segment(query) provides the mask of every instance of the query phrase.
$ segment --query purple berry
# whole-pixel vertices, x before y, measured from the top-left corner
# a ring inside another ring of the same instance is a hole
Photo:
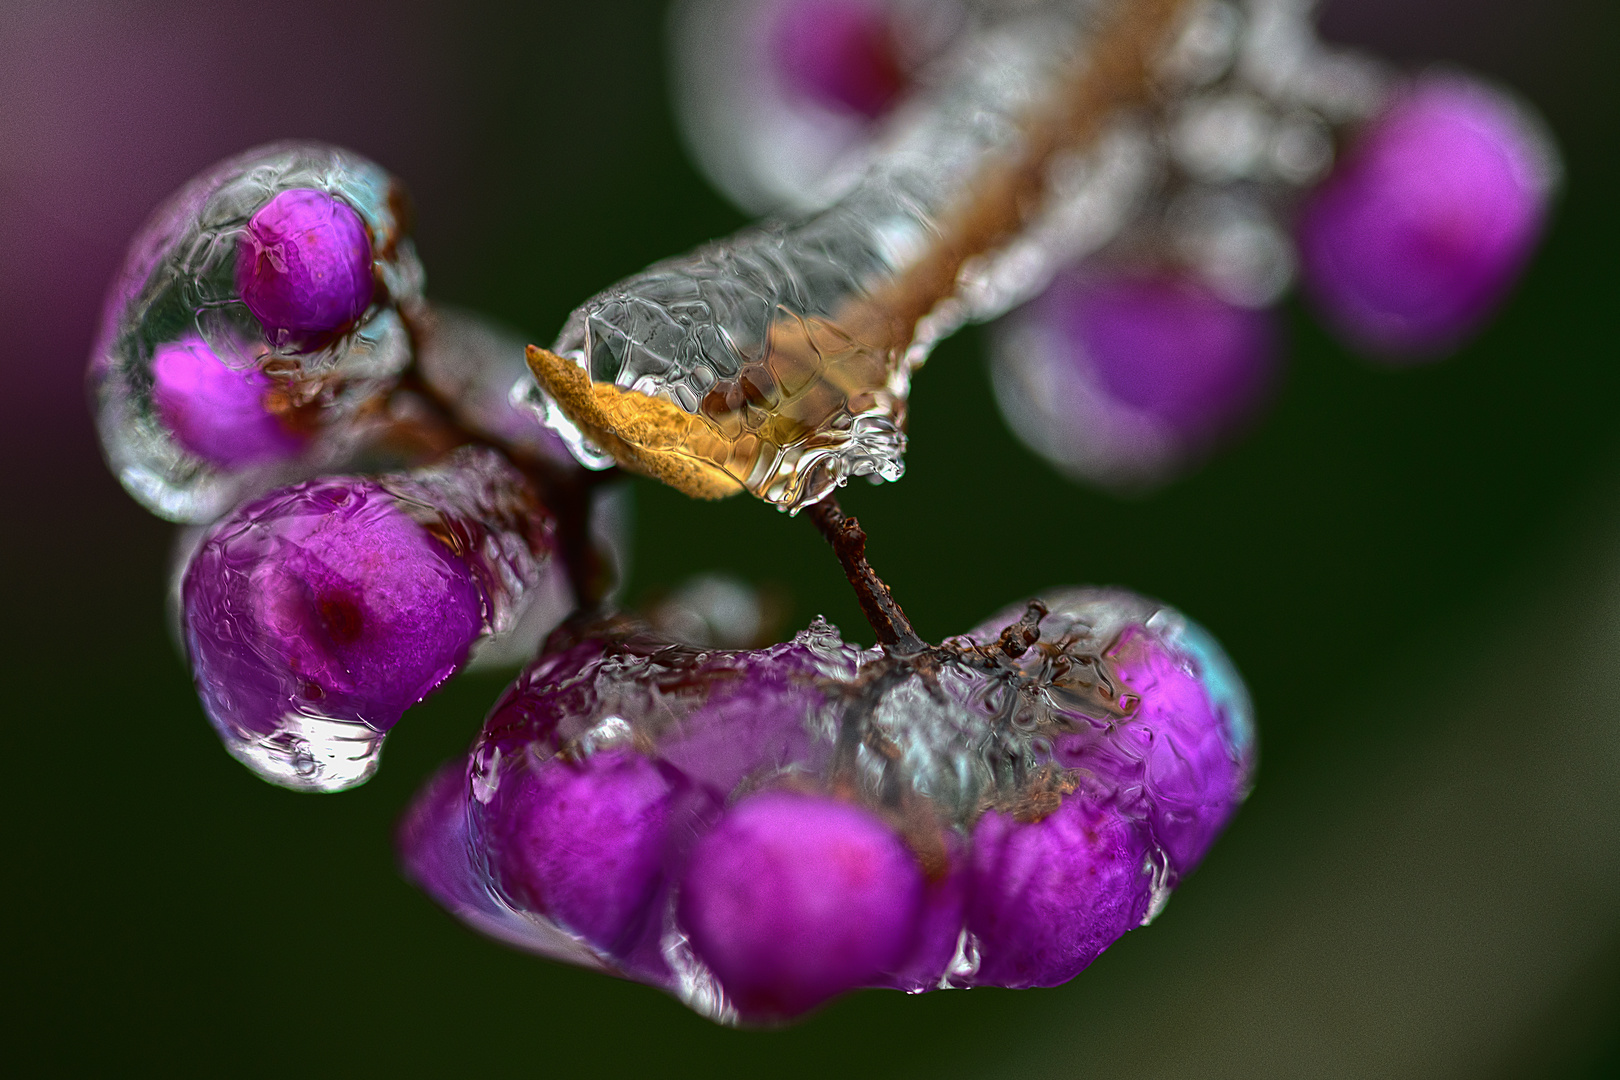
[[[840,993],[877,982],[901,965],[914,941],[924,887],[923,873],[901,838],[872,811],[823,796],[777,791],[750,797],[733,808],[695,848],[681,883],[679,918],[696,951],[742,1014],[755,1019],[789,1019]]]
[[[1146,829],[1078,792],[1066,797],[1056,812],[1038,821],[1020,821],[1010,814],[994,810],[982,816],[974,832],[967,923],[980,948],[978,983],[1008,987],[1052,986],[1073,978],[1125,932],[1141,923],[1150,909],[1153,884],[1147,861],[1149,849]]]
[[[1377,118],[1305,206],[1298,229],[1306,285],[1327,318],[1353,342],[1375,353],[1414,359],[1447,352],[1477,330],[1506,294],[1529,259],[1542,230],[1557,170],[1552,145],[1523,107],[1495,89],[1448,74],[1418,79]]]
[[[543,915],[605,952],[635,944],[662,880],[669,828],[683,787],[678,775],[630,749],[615,749],[574,761],[558,755],[521,773],[504,777],[486,814],[491,823],[486,842],[496,881],[505,896],[518,908]]]
[[[900,58],[890,15],[883,4],[853,0],[792,0],[778,16],[772,34],[772,52],[784,82],[792,91],[825,107],[846,111],[874,121],[887,113],[906,89],[906,76]]]
[[[261,324],[273,345],[322,343],[352,326],[370,305],[374,287],[371,238],[358,214],[345,202],[323,191],[295,189],[280,192],[250,218],[238,251],[237,282],[242,299]]]
[[[1212,697],[1196,656],[1156,636],[1134,628],[1126,632],[1107,654],[1128,693],[1140,699],[1129,720],[1114,729],[1104,748],[1065,753],[1060,746],[1059,759],[1071,767],[1096,770],[1143,802],[1155,842],[1164,850],[1170,867],[1179,877],[1193,871],[1245,798],[1252,765],[1238,725],[1247,721],[1233,717],[1230,708]]]
[[[272,781],[324,791],[349,786],[369,777],[382,736],[415,704],[457,670],[486,632],[511,626],[517,601],[535,590],[550,566],[551,523],[513,470],[489,450],[461,451],[435,470],[378,479],[335,477],[294,485],[243,506],[212,528],[186,569],[181,590],[185,635],[204,707],[232,753]]]
[[[286,427],[278,417],[266,408],[266,397],[273,387],[272,381],[254,367],[229,367],[202,338],[192,333],[178,341],[161,344],[155,349],[152,363],[153,401],[163,422],[184,449],[218,467],[230,469],[296,457],[305,445],[305,439]]]
[[[1256,416],[1275,383],[1279,365],[1278,336],[1271,313],[1228,304],[1191,279],[1167,275],[1109,276],[1081,271],[1061,276],[1040,298],[1010,319],[997,344],[996,388],[1005,416],[1023,440],[1066,472],[1110,486],[1129,488],[1161,483],[1197,463]]]
[[[481,629],[483,600],[467,563],[405,512],[392,494],[370,480],[329,479],[297,485],[245,506],[215,529],[189,568],[185,588],[187,622],[201,689],[219,702],[246,705],[253,686],[265,695],[256,709],[230,709],[254,730],[270,730],[279,711],[312,704],[326,712],[338,707],[375,730],[387,730],[407,707],[441,682],[460,663]]]
[[[848,647],[825,622],[769,649],[729,652],[675,645],[627,618],[569,624],[493,709],[468,764],[469,845],[484,858],[438,861],[471,880],[427,886],[469,924],[540,953],[595,965],[663,988],[715,1019],[765,1024],[795,1017],[855,987],[892,987],[914,992],[952,985],[1050,985],[1073,976],[1119,935],[1143,920],[1198,861],[1246,794],[1254,762],[1252,723],[1243,684],[1212,638],[1171,609],[1120,590],[1059,589],[916,657]],[[501,900],[502,921],[465,902],[482,891]],[[431,862],[438,847],[406,837]]]

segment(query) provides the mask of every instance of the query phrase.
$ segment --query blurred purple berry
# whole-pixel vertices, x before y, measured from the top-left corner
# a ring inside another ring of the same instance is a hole
[[[1374,353],[1414,360],[1445,353],[1476,331],[1518,278],[1541,235],[1557,174],[1556,153],[1537,121],[1518,102],[1487,86],[1452,74],[1420,78],[1375,119],[1304,207],[1298,233],[1306,286],[1326,316],[1347,338]]]
[[[678,775],[630,749],[615,749],[575,761],[559,756],[502,779],[486,816],[492,823],[486,841],[496,881],[515,907],[546,916],[603,951],[630,945],[638,934],[662,880],[667,835],[682,784]]]
[[[973,834],[972,874],[967,915],[968,929],[977,939],[981,957],[976,982],[1007,987],[1053,986],[1073,978],[1125,932],[1141,923],[1150,910],[1153,882],[1147,863],[1149,847],[1146,831],[1117,812],[1077,792],[1064,799],[1057,811],[1037,822],[1024,822],[1005,812],[993,811],[982,816]]]
[[[243,235],[238,254],[237,283],[243,301],[265,329],[267,337],[275,344],[302,344],[320,342],[347,329],[359,319],[371,302],[374,287],[371,240],[362,219],[347,203],[322,191],[294,189],[281,192],[252,216]]]
[[[699,958],[709,967],[742,1015],[755,1019],[788,1019],[815,1007],[839,993],[877,982],[903,962],[914,940],[924,886],[923,872],[899,836],[871,811],[826,797],[777,790],[746,799],[733,808],[694,849],[680,887],[679,917]]]
[[[1276,382],[1279,364],[1278,336],[1271,312],[1230,305],[1190,278],[1165,275],[1112,277],[1078,270],[1059,277],[1042,296],[1009,319],[996,344],[996,389],[1005,416],[1021,438],[1065,472],[1112,487],[1135,488],[1161,483],[1198,462],[1257,415]]]
[[[270,378],[251,366],[238,368],[226,365],[201,337],[194,334],[156,347],[152,363],[153,402],[163,422],[184,449],[218,467],[232,469],[265,462],[290,459],[298,455],[306,442],[266,409],[265,399],[273,384]]]
[[[823,106],[851,112],[868,119],[881,118],[894,104],[906,89],[906,77],[900,58],[890,15],[883,4],[853,0],[792,0],[777,17],[772,38],[772,52],[784,81],[791,90]]]

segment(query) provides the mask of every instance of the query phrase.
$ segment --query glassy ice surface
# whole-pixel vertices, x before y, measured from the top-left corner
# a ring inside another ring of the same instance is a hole
[[[475,644],[512,634],[532,620],[555,626],[574,605],[555,552],[554,523],[522,476],[495,452],[467,447],[434,467],[379,477],[328,477],[281,489],[238,508],[203,534],[190,554],[179,591],[182,631],[205,711],[230,752],[267,781],[302,790],[337,791],[362,782],[375,770],[383,739],[403,713],[462,666]]]
[[[351,426],[357,408],[383,392],[412,359],[401,310],[419,303],[424,276],[400,217],[405,195],[385,170],[347,151],[310,142],[266,146],[222,162],[190,182],[155,213],[134,241],[110,292],[88,372],[104,454],[126,489],[153,512],[176,521],[209,522],[244,493],[341,460],[359,435]]]
[[[859,986],[922,990],[973,985],[1053,985],[1073,977],[1120,934],[1154,916],[1178,881],[1195,867],[1248,792],[1256,756],[1252,712],[1240,678],[1211,637],[1172,609],[1121,591],[1066,588],[1045,593],[1046,612],[1016,605],[969,634],[913,657],[855,648],[820,620],[790,642],[754,651],[705,650],[670,643],[634,623],[610,623],[557,639],[498,702],[463,768],[449,767],[419,797],[401,831],[402,859],[415,880],[468,924],[544,955],[603,968],[665,989],[722,1022],[779,1023]]]
[[[1331,160],[1330,125],[1371,110],[1382,92],[1382,74],[1367,62],[1323,49],[1310,34],[1309,5],[1256,0],[1243,8],[1219,2],[1194,5],[1154,70],[1163,107],[1123,110],[1103,123],[1098,138],[1041,158],[1033,202],[1021,201],[1012,233],[984,226],[1008,169],[1043,138],[1040,117],[1077,78],[1074,58],[1126,46],[1106,4],[985,5],[919,77],[919,92],[864,139],[860,168],[825,178],[826,209],[759,227],[651,268],[606,290],[574,312],[550,353],[530,358],[541,384],[530,398],[588,465],[618,461],[703,498],[743,491],[796,510],[856,475],[891,481],[902,475],[906,402],[911,375],[937,341],[968,320],[991,318],[1038,293],[1061,267],[1114,242],[1151,262],[1187,265],[1227,302],[1259,307],[1274,301],[1291,282],[1295,257],[1283,221],[1296,188],[1320,176]],[[721,34],[725,18],[772,25],[761,7],[740,3],[689,8],[681,48],[734,48],[782,78],[781,39],[759,30]],[[728,94],[738,110],[747,80],[739,68],[693,62],[694,71],[721,68],[689,106],[700,113]],[[745,125],[717,125],[715,138],[747,138]]]
[[[1002,414],[1020,439],[1072,478],[1120,491],[1146,491],[1188,471],[1254,419],[1268,400],[1278,377],[1280,332],[1270,312],[1230,304],[1190,277],[1108,275],[1105,270],[1061,276],[1040,298],[999,322],[991,339],[993,385]]]

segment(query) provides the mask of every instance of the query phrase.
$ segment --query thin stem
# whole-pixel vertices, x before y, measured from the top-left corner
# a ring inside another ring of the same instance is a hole
[[[804,511],[833,548],[855,592],[864,614],[877,636],[879,643],[907,653],[921,652],[926,646],[913,630],[909,620],[894,598],[890,589],[870,566],[865,555],[866,535],[855,518],[845,516],[835,497],[828,495]]]

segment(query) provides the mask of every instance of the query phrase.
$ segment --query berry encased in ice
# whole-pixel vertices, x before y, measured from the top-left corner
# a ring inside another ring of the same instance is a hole
[[[268,340],[277,345],[325,341],[353,326],[371,303],[374,287],[371,238],[358,214],[346,202],[323,190],[295,189],[280,192],[250,218],[238,248],[237,285],[243,302],[264,327]]]
[[[1279,335],[1270,311],[1231,305],[1188,276],[1169,274],[1116,274],[1085,270],[1062,274],[1042,296],[1007,319],[996,335],[994,383],[1004,416],[1024,442],[1074,477],[1114,488],[1137,489],[1164,482],[1196,465],[1253,419],[1268,400],[1279,372]]]
[[[776,16],[771,42],[776,64],[789,88],[824,107],[846,110],[868,119],[876,119],[888,112],[906,89],[906,74],[902,64],[892,16],[886,4],[862,0],[790,0]]]
[[[980,949],[980,965],[975,982],[1006,987],[1054,986],[1073,978],[1125,932],[1143,922],[1151,907],[1154,881],[1148,861],[1150,846],[1145,827],[1081,792],[1072,792],[1052,814],[1035,821],[1021,821],[1013,814],[994,810],[981,817],[973,833],[967,924]]]
[[[302,451],[308,439],[266,406],[275,384],[246,357],[233,355],[234,365],[226,364],[199,335],[189,334],[176,341],[158,345],[152,360],[152,400],[165,425],[183,449],[223,469],[234,469],[253,464],[293,459]]]
[[[272,782],[314,790],[338,790],[369,777],[383,736],[409,708],[456,671],[482,637],[511,629],[526,602],[553,592],[537,587],[560,571],[551,563],[555,527],[524,480],[492,451],[468,448],[430,469],[379,478],[332,477],[291,486],[244,505],[211,529],[185,569],[182,586],[183,630],[204,707],[231,752]]]
[[[468,562],[404,511],[393,494],[374,481],[334,478],[297,485],[246,505],[215,528],[189,566],[184,589],[187,635],[201,691],[212,713],[250,731],[271,733],[286,713],[310,710],[386,732],[406,709],[450,675],[482,631],[484,600]]]
[[[206,169],[160,207],[131,243],[124,264],[109,290],[88,374],[103,451],[122,484],[143,506],[170,520],[206,525],[245,498],[293,474],[291,458],[302,475],[346,468],[376,440],[390,413],[381,406],[412,358],[412,342],[404,318],[421,304],[423,272],[406,231],[404,192],[387,172],[356,154],[316,143],[282,143],[254,149]],[[209,352],[238,377],[231,379],[202,362]]]
[[[825,796],[773,790],[742,800],[696,845],[681,881],[678,915],[698,957],[707,965],[741,1014],[754,1021],[789,1019],[813,1008],[839,993],[875,983],[899,968],[913,944],[924,891],[924,873],[898,834],[872,811]]]
[[[576,761],[560,755],[504,776],[486,813],[485,845],[495,879],[503,895],[517,908],[543,915],[604,952],[628,951],[642,932],[653,901],[663,882],[669,828],[687,786],[680,774],[627,748],[601,751]]]
[[[1526,107],[1499,91],[1458,75],[1420,77],[1375,118],[1303,209],[1298,230],[1306,287],[1329,321],[1351,341],[1374,354],[1419,360],[1449,351],[1478,329],[1517,279],[1540,237],[1557,174],[1556,151]]]
[[[781,1023],[857,987],[891,987],[917,992],[948,986],[1057,984],[1075,975],[1121,934],[1151,916],[1199,860],[1247,793],[1255,761],[1251,713],[1240,678],[1212,638],[1172,609],[1121,590],[1063,589],[1001,613],[969,634],[914,655],[852,648],[822,621],[788,643],[746,652],[675,645],[627,618],[567,624],[494,708],[468,762],[469,842],[481,857],[458,865],[471,883],[429,886],[470,925],[543,954],[598,966],[663,988],[717,1021]],[[495,896],[505,917],[495,921],[462,897]]]

